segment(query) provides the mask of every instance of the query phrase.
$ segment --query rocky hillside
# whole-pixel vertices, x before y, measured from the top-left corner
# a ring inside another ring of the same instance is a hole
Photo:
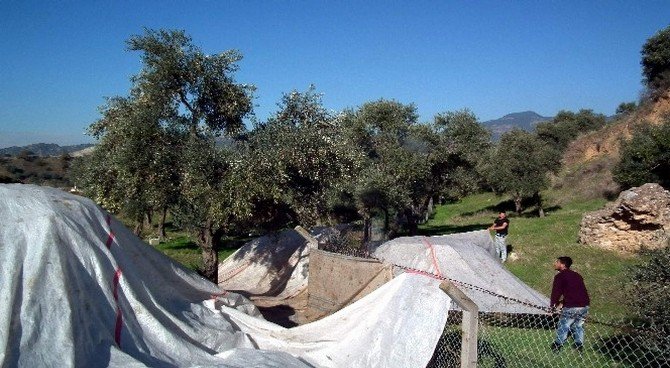
[[[65,153],[70,153],[82,150],[94,146],[91,144],[84,144],[65,146],[61,146],[57,144],[38,143],[25,146],[15,146],[4,148],[0,148],[0,155],[6,155],[15,156],[22,152],[28,152],[34,155],[42,157],[49,156],[58,156]]]
[[[634,132],[644,125],[661,123],[663,116],[670,114],[670,89],[656,101],[641,105],[636,111],[626,116],[616,119],[602,129],[580,136],[570,144],[563,157],[563,168],[554,182],[554,187],[570,189],[575,195],[586,198],[593,198],[605,196],[614,198],[620,190],[629,188],[618,188],[612,177],[611,171],[619,160],[619,152],[622,140],[629,139]]]

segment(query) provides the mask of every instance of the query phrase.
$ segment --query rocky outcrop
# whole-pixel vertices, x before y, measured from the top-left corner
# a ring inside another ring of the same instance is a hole
[[[662,189],[661,185],[648,183],[622,192],[616,201],[609,204],[603,209],[585,214],[581,222],[579,237],[580,243],[594,245],[608,249],[626,253],[634,252],[643,249],[656,249],[667,245],[670,238],[670,191]]]

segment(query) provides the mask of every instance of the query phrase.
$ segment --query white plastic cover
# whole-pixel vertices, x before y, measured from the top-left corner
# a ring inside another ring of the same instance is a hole
[[[226,290],[239,291],[246,295],[257,299],[261,298],[272,299],[278,302],[292,297],[305,290],[308,284],[308,271],[310,243],[295,230],[287,230],[282,232],[259,237],[248,242],[219,264],[218,269],[219,287]]]
[[[0,367],[71,366],[172,366],[269,367],[414,367],[426,365],[442,332],[450,303],[449,299],[437,286],[437,281],[417,275],[407,275],[397,278],[356,303],[321,321],[291,329],[286,329],[228,306],[233,305],[254,314],[254,309],[243,297],[222,291],[190,270],[185,269],[134,236],[131,232],[89,200],[51,188],[13,184],[0,186]]]
[[[385,262],[427,272],[458,281],[456,285],[479,306],[480,311],[510,313],[545,313],[544,311],[528,305],[548,306],[549,299],[528,286],[505,268],[491,251],[493,247],[493,242],[487,230],[431,237],[414,236],[397,238],[379,245],[373,252],[373,256]],[[489,291],[499,295],[493,295],[482,290]]]

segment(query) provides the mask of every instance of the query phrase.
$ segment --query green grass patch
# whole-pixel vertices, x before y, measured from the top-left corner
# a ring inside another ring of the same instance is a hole
[[[189,233],[174,227],[172,223],[168,221],[166,224],[166,240],[153,247],[174,260],[180,263],[189,269],[196,270],[202,269],[203,265],[201,251],[197,244]],[[245,237],[227,237],[222,240],[223,245],[218,252],[219,262],[224,260],[252,238]],[[158,225],[155,220],[151,229],[144,229],[142,237],[148,244],[149,238],[158,238],[157,231]],[[131,230],[134,226],[134,222],[121,214],[114,215]]]
[[[196,270],[202,268],[202,254],[197,244],[193,241],[189,235],[183,233],[179,234],[172,234],[167,241],[161,243],[154,247],[176,261],[191,269]],[[228,241],[234,245],[234,247],[225,247],[218,251],[219,262],[224,260],[238,249],[241,244],[233,239]]]
[[[629,281],[626,270],[637,262],[637,258],[624,256],[607,250],[578,243],[578,233],[583,213],[599,209],[607,202],[603,199],[587,200],[577,200],[559,205],[554,205],[548,201],[545,210],[546,216],[542,218],[537,217],[536,212],[528,211],[519,215],[509,210],[510,203],[506,198],[498,197],[491,193],[483,193],[464,198],[458,202],[437,206],[435,214],[427,223],[420,227],[420,232],[425,235],[435,235],[485,229],[493,222],[499,210],[506,209],[510,220],[510,232],[506,242],[512,249],[511,259],[506,262],[505,267],[527,284],[545,295],[549,295],[554,274],[553,263],[558,256],[571,256],[574,261],[573,269],[583,275],[592,300],[591,309],[594,314],[621,317],[627,315],[627,310],[623,303],[628,297],[625,288]],[[545,197],[551,198],[551,193]]]

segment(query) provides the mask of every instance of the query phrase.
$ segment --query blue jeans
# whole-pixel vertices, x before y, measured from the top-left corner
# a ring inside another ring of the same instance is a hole
[[[496,253],[503,263],[504,262],[506,261],[507,255],[506,235],[502,235],[496,234],[494,238],[494,242],[496,250]]]
[[[589,307],[581,307],[563,308],[560,317],[556,333],[556,337],[555,344],[562,345],[567,340],[568,332],[572,331],[573,338],[576,345],[583,345],[584,339],[584,330],[583,326],[587,315]]]

